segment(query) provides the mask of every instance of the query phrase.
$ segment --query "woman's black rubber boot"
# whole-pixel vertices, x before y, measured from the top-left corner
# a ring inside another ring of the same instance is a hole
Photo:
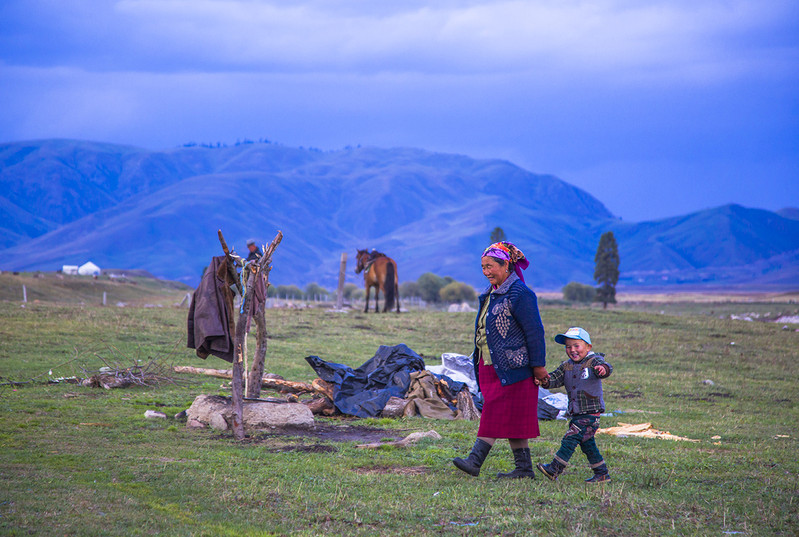
[[[453,464],[459,469],[473,476],[478,476],[482,465],[492,447],[490,444],[478,438],[475,443],[469,455],[466,459],[458,458],[453,459]]]
[[[513,471],[506,473],[498,473],[496,478],[535,478],[531,459],[530,448],[519,448],[517,449],[513,449],[515,468]]]

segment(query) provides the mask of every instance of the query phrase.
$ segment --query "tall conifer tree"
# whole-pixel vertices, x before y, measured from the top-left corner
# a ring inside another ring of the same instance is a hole
[[[620,260],[617,243],[614,235],[612,231],[608,231],[601,235],[595,258],[595,265],[594,278],[599,285],[595,299],[595,301],[603,303],[603,308],[606,308],[608,303],[616,303],[616,290],[615,288],[619,278],[619,268]]]
[[[491,244],[507,240],[504,230],[498,226],[491,231],[490,238]]]

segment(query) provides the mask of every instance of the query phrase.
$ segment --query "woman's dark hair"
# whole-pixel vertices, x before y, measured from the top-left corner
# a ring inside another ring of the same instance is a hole
[[[514,271],[515,267],[514,263],[512,263],[504,259],[502,259],[492,256],[485,256],[490,258],[493,259],[499,266],[504,267],[506,263],[506,261],[509,265],[508,270],[510,271]]]

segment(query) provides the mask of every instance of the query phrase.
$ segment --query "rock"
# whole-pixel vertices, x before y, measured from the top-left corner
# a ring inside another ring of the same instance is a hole
[[[212,395],[201,395],[196,398],[192,404],[186,411],[189,422],[195,420],[206,426],[210,426],[216,429],[223,430],[229,429],[228,420],[232,411],[231,406],[230,398],[222,396]]]
[[[400,397],[392,396],[386,403],[381,413],[381,417],[392,418],[398,418],[402,417],[408,401]]]
[[[144,417],[150,419],[166,419],[167,417],[165,413],[158,411],[148,410],[144,412]]]
[[[476,309],[475,309],[467,303],[465,302],[458,304],[450,304],[448,308],[448,312],[476,312]]]
[[[187,427],[194,428],[205,428],[206,426],[205,424],[195,419],[188,420]]]
[[[282,376],[277,374],[271,373],[267,373],[263,375],[263,378],[277,380],[286,380]]]
[[[314,420],[313,415],[310,409],[301,403],[289,403],[281,404],[277,403],[255,402],[246,402],[244,406],[244,424],[245,428],[254,428],[277,427],[290,425],[295,426],[304,426],[309,427],[314,425]]]
[[[270,427],[293,426],[312,426],[314,422],[313,415],[310,409],[302,403],[275,403],[252,401],[245,401],[243,407],[243,419],[245,428],[253,429]],[[192,419],[218,430],[229,430],[232,416],[232,406],[231,399],[227,397],[214,395],[199,395],[186,412],[190,424]]]
[[[356,448],[367,449],[378,449],[385,446],[402,447],[406,447],[412,444],[414,444],[425,438],[431,438],[435,440],[441,440],[442,436],[434,430],[432,430],[425,432],[415,432],[410,434],[403,439],[398,441],[388,442],[380,442],[357,445]]]
[[[715,385],[715,382],[709,379],[704,379],[706,380],[701,381],[702,384],[711,386]]]

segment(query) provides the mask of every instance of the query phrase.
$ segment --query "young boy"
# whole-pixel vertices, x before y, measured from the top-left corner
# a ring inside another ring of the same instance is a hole
[[[586,455],[594,475],[585,481],[592,483],[610,481],[608,470],[595,442],[594,436],[598,428],[600,413],[604,412],[604,405],[601,379],[610,376],[613,367],[603,359],[603,355],[592,352],[591,336],[581,327],[573,327],[555,337],[555,342],[564,345],[569,359],[563,362],[540,383],[544,388],[553,388],[565,386],[569,400],[567,413],[571,416],[568,430],[562,440],[561,446],[550,464],[537,464],[537,468],[553,482],[564,470],[578,445]]]

